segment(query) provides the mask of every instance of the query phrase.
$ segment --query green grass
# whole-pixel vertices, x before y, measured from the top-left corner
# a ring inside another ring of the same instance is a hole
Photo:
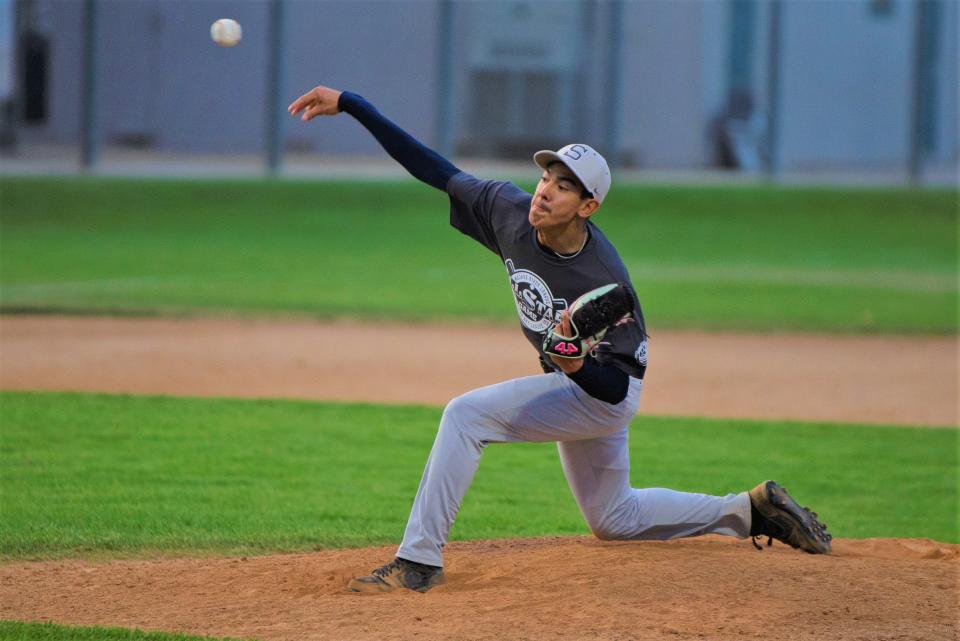
[[[7,311],[66,311],[78,313],[200,313],[223,312],[388,317],[418,320],[467,317],[513,323],[516,317],[504,270],[497,257],[449,227],[445,195],[413,182],[372,183],[28,178],[4,178],[0,180],[0,309]],[[922,332],[951,333],[957,329],[957,192],[944,190],[814,189],[759,187],[663,187],[618,185],[595,220],[617,246],[634,279],[651,328],[693,327],[765,330]]]
[[[8,559],[183,554],[252,554],[398,542],[441,414],[437,408],[293,402],[8,392],[0,394],[0,482],[3,517],[0,521],[0,557]],[[775,478],[818,511],[837,536],[854,538],[878,536],[925,537],[957,543],[957,430],[641,417],[631,429],[632,484],[720,494],[741,491],[766,478]],[[489,446],[451,535],[454,540],[519,536],[588,534],[567,486],[553,444]]]
[[[0,641],[212,641],[212,637],[202,637],[156,632],[145,632],[140,630],[111,627],[82,627],[66,626],[49,623],[31,623],[12,621],[0,621]]]

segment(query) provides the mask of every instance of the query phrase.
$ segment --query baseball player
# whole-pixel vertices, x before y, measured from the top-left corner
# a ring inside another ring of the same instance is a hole
[[[461,170],[396,126],[360,95],[319,86],[295,100],[287,110],[307,122],[317,116],[348,113],[369,130],[389,154],[416,178],[450,195],[450,224],[497,255],[506,269],[523,333],[538,354],[545,374],[519,378],[471,391],[452,400],[445,408],[395,560],[349,582],[349,591],[382,593],[400,587],[423,592],[443,582],[443,549],[459,508],[475,474],[482,451],[491,443],[555,441],[568,484],[591,531],[600,539],[662,540],[712,533],[744,537],[768,536],[810,553],[830,553],[831,537],[815,513],[799,506],[780,485],[768,480],[749,491],[719,497],[658,488],[634,489],[629,484],[628,425],[637,410],[648,360],[644,320],[626,269],[613,245],[592,220],[610,191],[611,176],[603,156],[586,144],[570,144],[556,151],[538,151],[533,158],[542,173],[532,196],[512,183],[479,179]],[[630,293],[632,310],[591,340],[577,341],[576,306],[614,282]]]

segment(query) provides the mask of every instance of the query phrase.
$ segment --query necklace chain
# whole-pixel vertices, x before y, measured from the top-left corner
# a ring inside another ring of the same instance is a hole
[[[574,258],[580,254],[583,250],[588,242],[590,235],[589,230],[587,230],[584,235],[584,239],[579,249],[575,252],[571,254],[563,254],[554,250],[551,247],[550,251],[560,258],[566,259],[570,259]]]

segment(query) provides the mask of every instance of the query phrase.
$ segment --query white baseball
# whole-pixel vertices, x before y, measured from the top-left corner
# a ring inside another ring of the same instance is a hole
[[[225,18],[216,20],[210,27],[211,39],[222,47],[232,47],[239,43],[242,37],[242,30],[241,26],[236,20]]]

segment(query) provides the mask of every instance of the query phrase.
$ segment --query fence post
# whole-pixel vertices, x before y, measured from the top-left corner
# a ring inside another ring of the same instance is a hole
[[[769,4],[769,24],[767,85],[766,89],[768,118],[766,137],[765,170],[767,178],[776,178],[780,172],[779,149],[779,122],[780,64],[782,25],[782,0],[771,0]]]
[[[269,27],[266,114],[266,146],[265,150],[267,169],[270,175],[275,176],[281,171],[283,164],[283,157],[285,113],[283,105],[285,41],[284,36],[285,4],[284,0],[271,0],[269,7]]]
[[[81,133],[81,160],[83,171],[93,170],[99,161],[100,149],[99,108],[99,57],[100,53],[99,34],[99,0],[85,0],[84,29],[84,79]]]
[[[621,84],[623,45],[623,29],[624,13],[622,0],[613,0],[608,4],[609,16],[608,30],[609,38],[609,63],[607,67],[607,88],[608,92],[607,111],[607,128],[604,152],[612,169],[620,165],[620,118],[622,98],[623,94]]]

